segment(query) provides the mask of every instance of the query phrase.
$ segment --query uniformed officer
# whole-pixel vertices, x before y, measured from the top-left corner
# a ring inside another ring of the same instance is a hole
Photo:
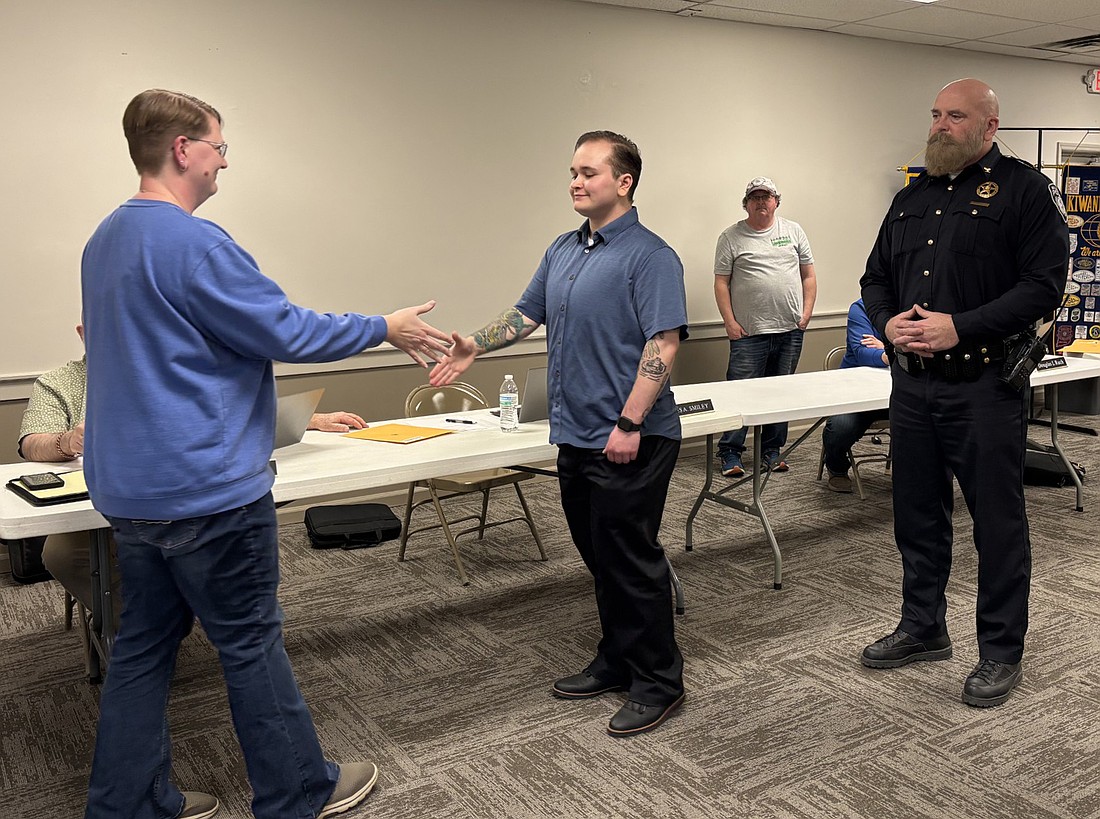
[[[903,561],[902,614],[896,631],[864,648],[861,663],[872,668],[896,668],[918,660],[947,660],[953,651],[946,627],[946,589],[951,565],[954,474],[973,519],[978,568],[976,616],[979,662],[964,682],[962,700],[972,706],[993,706],[1004,702],[1022,678],[1022,656],[1027,625],[1031,556],[1022,480],[1026,433],[1025,390],[1014,389],[999,378],[1017,346],[1005,342],[1060,306],[1069,253],[1066,219],[1059,192],[1042,173],[1017,160],[1002,156],[993,139],[999,125],[999,104],[991,87],[975,79],[962,79],[944,86],[935,100],[926,154],[926,171],[896,196],[882,225],[860,286],[871,322],[883,333],[892,362],[891,428],[893,444],[895,536]]]

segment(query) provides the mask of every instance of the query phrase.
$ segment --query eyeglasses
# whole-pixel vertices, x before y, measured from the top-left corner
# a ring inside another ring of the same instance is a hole
[[[200,138],[186,137],[186,139],[205,143],[215,148],[221,157],[225,158],[228,148],[228,142],[216,142]]]
[[[753,194],[747,198],[751,201],[765,202],[773,198],[773,194]]]

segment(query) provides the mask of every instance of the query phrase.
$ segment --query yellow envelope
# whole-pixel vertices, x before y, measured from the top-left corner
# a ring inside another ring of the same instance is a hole
[[[408,444],[452,433],[452,430],[415,426],[397,423],[388,423],[346,433],[343,437],[403,444]]]

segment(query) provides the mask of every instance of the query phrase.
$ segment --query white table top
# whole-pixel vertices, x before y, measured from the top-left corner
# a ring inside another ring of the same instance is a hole
[[[796,421],[842,413],[867,411],[888,406],[891,385],[889,371],[884,368],[857,367],[841,370],[801,373],[786,376],[679,386],[673,388],[677,403],[712,398],[719,416],[740,413],[741,425],[754,426],[772,423]],[[730,424],[718,425],[713,429],[688,430],[688,416],[684,418],[684,438],[730,429]]]
[[[278,475],[272,492],[277,502],[325,497],[461,472],[539,462],[556,458],[557,449],[548,442],[549,428],[546,421],[521,425],[518,431],[507,435],[494,428],[496,421],[486,410],[465,414],[480,421],[480,428],[456,429],[455,433],[407,445],[349,439],[337,434],[308,431],[302,443],[275,452]],[[685,440],[744,426],[814,419],[833,414],[885,408],[889,402],[890,378],[887,369],[863,367],[732,382],[722,381],[673,387],[677,403],[710,398],[716,411],[681,417]],[[104,527],[106,522],[87,501],[36,508],[5,488],[0,490],[0,537],[11,539]],[[1067,358],[1067,367],[1033,373],[1033,387],[1100,376],[1100,359]],[[0,482],[32,472],[69,470],[80,464],[19,463],[0,465]],[[438,425],[438,418],[411,419],[410,424]]]

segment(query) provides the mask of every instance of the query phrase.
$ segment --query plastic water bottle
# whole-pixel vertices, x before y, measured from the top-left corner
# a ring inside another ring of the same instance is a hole
[[[500,427],[503,432],[515,432],[518,428],[518,387],[512,375],[506,375],[499,392]]]

